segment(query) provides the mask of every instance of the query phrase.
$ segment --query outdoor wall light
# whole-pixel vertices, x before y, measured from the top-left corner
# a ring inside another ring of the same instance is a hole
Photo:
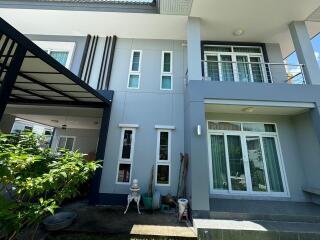
[[[202,131],[201,126],[202,125],[197,125],[197,129],[196,127],[197,131],[197,135],[200,136],[201,136]]]

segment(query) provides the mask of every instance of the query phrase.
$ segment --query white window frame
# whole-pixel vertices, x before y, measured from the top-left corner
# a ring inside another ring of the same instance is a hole
[[[75,42],[69,42],[51,41],[34,41],[34,43],[44,50],[48,52],[49,55],[51,51],[59,51],[68,52],[68,55],[67,60],[65,66],[68,69],[70,69],[73,57],[76,44]]]
[[[234,82],[239,82],[239,79],[237,61],[236,56],[243,56],[247,57],[249,63],[249,67],[250,81],[248,82],[253,82],[253,75],[251,65],[256,63],[250,61],[250,57],[257,57],[261,58],[259,63],[264,63],[264,56],[262,48],[259,46],[241,46],[231,45],[233,46],[227,45],[207,45],[205,46],[220,47],[230,47],[232,50],[232,52],[207,51],[204,51],[204,58],[205,62],[204,66],[205,72],[204,70],[205,79],[209,79],[208,72],[208,67],[207,56],[217,56],[218,60],[219,76],[219,81],[223,81],[222,78],[222,72],[221,55],[223,56],[224,55],[231,56],[232,61],[232,65],[234,78]],[[254,53],[238,52],[234,52],[233,47],[240,48],[258,48],[260,49],[260,53]],[[263,79],[262,83],[268,83],[268,79],[267,74],[266,67],[261,67],[262,71]],[[262,66],[264,65],[262,64],[258,64]]]
[[[161,65],[161,69],[160,84],[160,90],[169,91],[173,90],[173,51],[162,51]],[[164,69],[164,57],[165,53],[169,53],[170,55],[170,72],[165,72]],[[162,86],[162,77],[164,76],[170,76],[171,78],[171,87],[170,89],[164,88]]]
[[[158,186],[170,186],[171,184],[171,152],[172,144],[171,140],[172,136],[172,130],[168,129],[157,129],[157,139],[156,158],[155,179],[155,185]],[[162,132],[167,132],[168,134],[168,160],[160,160],[159,156],[160,154],[160,133]],[[169,169],[168,184],[161,184],[157,182],[158,174],[158,166],[169,166]]]
[[[210,194],[227,195],[255,196],[274,197],[290,197],[290,194],[288,184],[282,152],[279,137],[277,124],[273,122],[255,122],[237,121],[215,120],[207,120],[207,130],[208,152],[209,167],[210,189]],[[232,190],[231,187],[230,169],[229,165],[227,149],[225,149],[226,153],[226,162],[228,182],[228,190],[218,190],[213,188],[213,172],[211,148],[211,135],[219,135],[224,136],[225,145],[227,143],[226,140],[228,135],[233,135],[240,136],[244,166],[245,173],[250,172],[249,166],[249,162],[247,150],[247,146],[244,141],[247,136],[258,136],[260,140],[261,147],[263,158],[265,171],[266,183],[268,191],[266,192],[259,192],[251,190],[251,181],[250,177],[246,174],[246,181],[247,191],[242,191]],[[270,192],[269,179],[268,172],[266,168],[264,149],[262,142],[262,137],[273,137],[275,141],[279,164],[281,176],[284,192]],[[268,132],[246,131],[243,130],[243,124],[246,123],[272,124],[274,124],[276,132]],[[231,130],[209,130],[209,122],[216,122],[241,123],[241,131]],[[246,160],[247,164],[244,164]]]
[[[118,161],[117,168],[116,180],[116,184],[122,184],[127,185],[131,184],[132,174],[133,163],[134,155],[135,138],[136,132],[136,128],[121,128],[120,146],[119,151]],[[124,134],[126,130],[132,131],[132,137],[130,153],[130,159],[123,159],[122,157]],[[129,182],[119,182],[118,180],[119,170],[120,164],[129,164],[130,166],[130,173]]]
[[[131,55],[130,63],[129,67],[129,71],[127,84],[127,88],[130,89],[140,89],[141,72],[142,53],[142,50],[132,50]],[[139,66],[138,71],[136,71],[132,70],[133,57],[135,52],[139,52],[140,54],[139,62]],[[138,86],[139,87],[131,87],[129,86],[130,76],[132,75],[137,75],[139,77]]]
[[[75,150],[74,149],[76,138],[76,136],[70,136],[64,135],[60,135],[57,140],[58,140],[55,147],[55,151],[58,152],[59,148],[59,143],[61,138],[66,138],[66,142],[67,144],[67,139],[70,138],[74,139],[73,140],[72,148],[71,151]]]

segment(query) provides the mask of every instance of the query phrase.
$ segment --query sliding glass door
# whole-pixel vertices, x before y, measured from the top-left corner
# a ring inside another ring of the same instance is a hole
[[[217,130],[209,131],[209,146],[212,193],[221,191],[228,192],[257,193],[268,194],[285,193],[283,178],[283,170],[280,164],[279,149],[277,141],[277,137],[275,132],[257,132],[243,131],[243,124],[240,131],[231,131],[229,127],[224,123],[219,125],[219,127],[229,128],[227,131]],[[276,127],[265,126],[265,131],[273,131]],[[256,130],[253,126],[252,130]]]

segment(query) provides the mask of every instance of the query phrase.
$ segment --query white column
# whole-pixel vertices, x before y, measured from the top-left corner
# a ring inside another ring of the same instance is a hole
[[[295,21],[297,22],[292,22],[289,26],[290,31],[293,42],[297,55],[300,64],[305,64],[304,70],[305,78],[308,84],[320,84],[320,71],[314,52],[305,22],[301,21]]]
[[[187,42],[188,64],[188,79],[191,80],[202,80],[201,58],[201,30],[200,19],[198,18],[190,17],[188,18],[187,35]]]

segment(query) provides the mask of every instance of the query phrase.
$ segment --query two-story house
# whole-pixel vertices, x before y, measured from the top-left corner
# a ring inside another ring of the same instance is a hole
[[[1,128],[4,132],[12,126],[15,116],[55,127],[52,148],[65,147],[96,155],[103,160],[103,170],[98,173],[93,183],[91,202],[97,204],[124,204],[133,179],[138,179],[143,192],[147,191],[150,176],[153,169],[155,189],[163,195],[170,194],[176,197],[179,181],[180,163],[180,153],[188,155],[187,193],[193,218],[250,219],[288,221],[300,221],[300,212],[304,221],[319,222],[320,209],[316,204],[320,204],[320,111],[320,72],[310,39],[320,31],[320,0],[274,0],[262,1],[248,0],[238,1],[222,0],[96,1],[52,0],[0,1],[0,16],[15,28],[25,34],[25,38],[5,23],[0,24],[2,54],[10,50],[6,45],[6,36],[26,48],[28,54],[15,70],[18,74],[16,83],[11,86],[11,96],[0,94],[7,101],[0,106],[2,118]],[[290,65],[282,60],[295,50],[300,64]],[[1,56],[1,64],[7,65],[3,59],[9,54]],[[31,41],[47,53],[40,51]]]

